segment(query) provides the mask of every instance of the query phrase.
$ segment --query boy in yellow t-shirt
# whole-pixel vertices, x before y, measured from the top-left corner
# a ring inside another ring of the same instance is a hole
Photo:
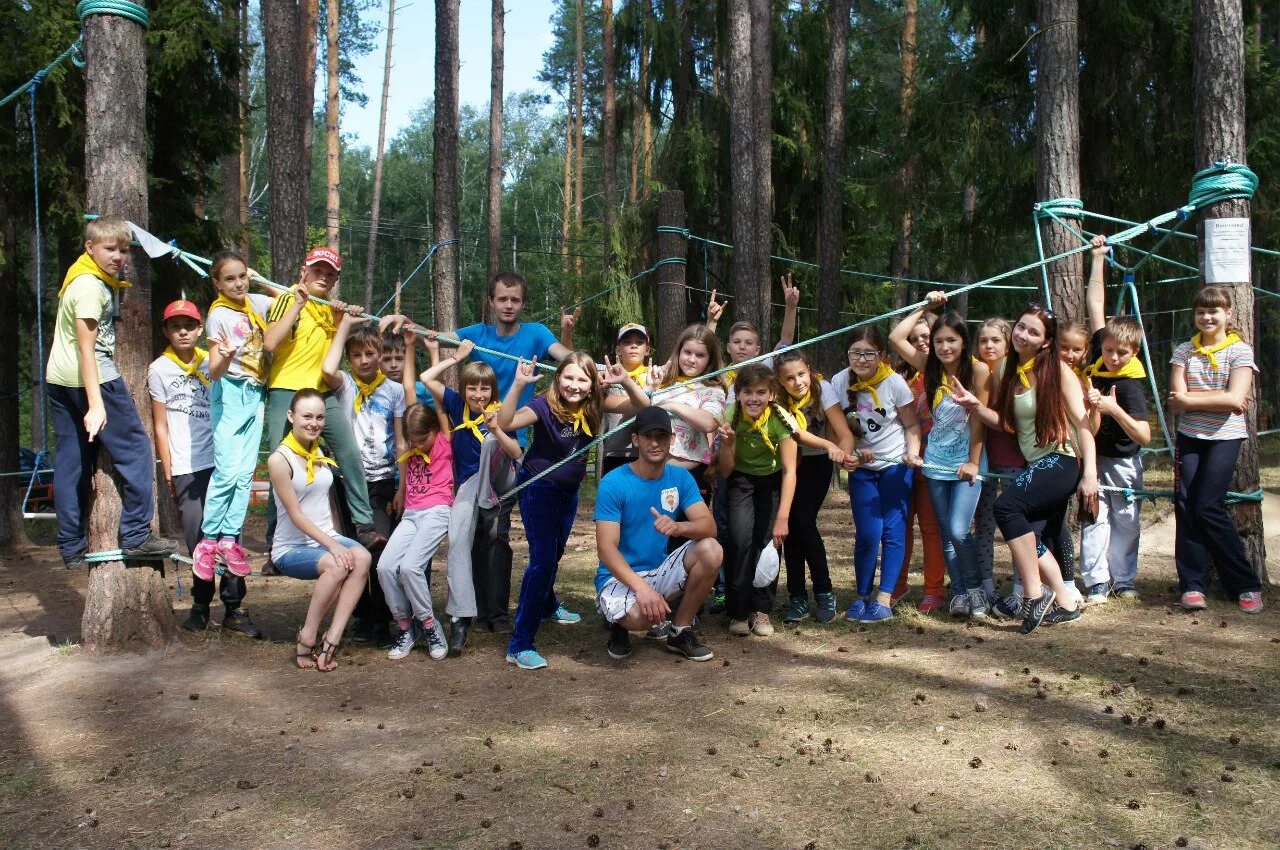
[[[133,402],[114,362],[115,342],[114,324],[122,291],[131,284],[119,278],[130,249],[133,233],[125,220],[107,216],[87,223],[85,253],[69,268],[59,293],[53,341],[45,377],[56,441],[53,480],[59,551],[68,569],[85,565],[87,548],[87,507],[99,446],[107,451],[121,480],[120,544],[126,557],[158,557],[177,551],[178,543],[151,533],[155,471],[152,453],[137,448],[150,443]]]
[[[378,533],[372,525],[372,512],[359,449],[351,424],[323,377],[322,364],[335,334],[341,313],[360,310],[333,299],[330,306],[316,304],[311,298],[327,299],[336,287],[342,264],[339,254],[331,248],[319,246],[306,255],[298,284],[275,299],[268,315],[268,326],[264,335],[264,348],[273,355],[268,381],[266,428],[268,441],[273,448],[285,435],[288,428],[287,413],[294,394],[301,389],[317,389],[325,395],[326,415],[323,437],[328,454],[336,460],[343,475],[343,486],[348,509],[356,529],[356,538],[367,550],[377,550],[386,543],[386,537]],[[273,538],[275,525],[273,503],[268,512],[268,543]]]

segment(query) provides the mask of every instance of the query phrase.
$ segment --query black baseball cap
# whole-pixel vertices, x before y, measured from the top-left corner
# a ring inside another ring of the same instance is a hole
[[[641,409],[637,414],[631,430],[631,434],[641,434],[656,430],[662,431],[669,434],[673,433],[669,413],[663,408],[656,406],[648,406]]]

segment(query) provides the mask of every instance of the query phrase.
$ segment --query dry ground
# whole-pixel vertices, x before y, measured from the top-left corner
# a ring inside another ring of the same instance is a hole
[[[1108,603],[1077,622],[1021,637],[1009,626],[973,626],[913,611],[919,583],[895,621],[873,629],[845,623],[782,629],[773,639],[730,639],[718,622],[703,632],[718,657],[708,664],[686,663],[638,639],[633,658],[618,664],[607,658],[589,587],[595,563],[584,505],[558,584],[568,604],[588,614],[578,627],[546,627],[539,641],[551,669],[525,674],[503,663],[501,641],[483,634],[460,660],[432,662],[423,653],[395,664],[368,646],[345,646],[340,670],[330,675],[292,670],[290,637],[303,616],[308,586],[285,578],[251,579],[248,607],[274,640],[260,644],[210,631],[148,656],[86,657],[75,644],[86,576],[56,568],[52,549],[32,547],[0,554],[0,844],[6,848],[51,847],[487,848],[1208,847],[1237,849],[1280,847],[1280,594],[1266,613],[1250,619],[1219,599],[1197,617],[1170,608],[1172,520],[1151,509],[1143,544],[1141,604]],[[847,497],[833,493],[824,523],[839,591],[847,595],[851,578]],[[1280,532],[1280,494],[1265,503],[1269,528]]]

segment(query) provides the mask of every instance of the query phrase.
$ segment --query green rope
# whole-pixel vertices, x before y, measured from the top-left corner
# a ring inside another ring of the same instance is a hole
[[[130,560],[171,561],[175,563],[184,563],[188,565],[192,563],[191,559],[176,553],[161,555],[128,556],[123,550],[117,549],[88,553],[84,556],[87,563],[101,563]]]
[[[1033,206],[1033,215],[1035,219],[1051,218],[1055,220],[1062,218],[1070,218],[1081,219],[1084,215],[1084,206],[1081,200],[1073,198],[1059,198],[1038,203]]]
[[[1246,165],[1227,162],[1219,162],[1198,172],[1194,176],[1188,200],[1188,207],[1199,208],[1231,199],[1252,199],[1259,182],[1257,175]]]
[[[82,0],[77,4],[76,11],[79,18],[82,23],[89,17],[95,15],[108,15],[122,17],[137,23],[144,29],[148,29],[150,22],[149,13],[145,7],[129,0]]]
[[[80,56],[82,49],[82,37],[78,38],[61,54],[48,65],[39,71],[29,80],[0,100],[0,108],[6,106],[18,97],[27,92],[37,88],[44,82],[47,75],[69,58],[75,58]]]
[[[629,278],[591,295],[564,308],[564,312],[569,312],[589,303],[655,272],[660,268],[667,265],[687,265],[687,260],[682,257],[670,257],[660,259],[650,267]],[[545,317],[538,319],[537,323],[544,324],[556,318],[559,313],[552,313]]]

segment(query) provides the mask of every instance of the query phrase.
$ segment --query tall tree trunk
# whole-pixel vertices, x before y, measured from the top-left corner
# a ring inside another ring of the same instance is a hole
[[[6,546],[26,541],[25,529],[21,511],[27,480],[20,476],[8,477],[18,469],[20,437],[20,393],[12,390],[0,395],[0,475],[0,545]],[[20,337],[19,291],[22,286],[17,258],[21,255],[18,243],[19,235],[12,202],[6,187],[0,187],[0,270],[0,339],[15,341]],[[19,358],[15,353],[0,359],[0,386],[17,389],[19,385]],[[45,376],[37,374],[32,360],[32,384],[43,380]],[[32,406],[38,407],[37,397],[32,395]]]
[[[340,120],[339,53],[339,27],[340,5],[339,0],[326,0],[327,25],[326,42],[326,66],[327,76],[325,121],[326,135],[326,168],[327,190],[326,215],[326,243],[335,250],[339,250],[340,210],[340,149],[339,124]]]
[[[584,191],[583,174],[584,124],[584,0],[577,0],[576,15],[576,31],[575,86],[574,90],[576,118],[574,144],[574,235],[576,242],[574,249],[575,276],[581,278],[583,270],[581,239],[583,235],[583,197]]]
[[[261,0],[264,45],[299,45],[299,49],[264,49],[267,96],[267,142],[270,209],[269,224],[272,278],[289,283],[296,279],[305,256],[310,172],[310,122],[304,125],[299,116],[310,112],[312,93],[306,88],[302,65],[304,50],[300,49],[303,30],[297,0]]]
[[[646,44],[643,54],[643,63],[641,67],[642,115],[642,151],[643,165],[641,191],[641,197],[649,197],[653,169],[653,141],[652,134],[653,128],[652,113],[649,107],[649,64],[651,60],[652,48]]]
[[[437,243],[458,239],[459,217],[459,22],[460,0],[436,0],[436,35],[434,137],[433,167],[434,213],[433,240]],[[434,259],[434,319],[436,328],[444,330],[456,328],[458,315],[458,265],[459,247],[456,241],[439,249]]]
[[[629,164],[630,180],[628,200],[633,206],[639,198],[639,162],[641,155],[640,143],[642,134],[641,115],[645,109],[646,91],[646,83],[644,32],[642,27],[640,45],[637,59],[638,73],[636,77],[638,84],[632,98],[633,105],[631,127],[631,155]]]
[[[1246,163],[1246,102],[1243,11],[1240,0],[1193,0],[1195,147],[1195,166],[1198,171],[1218,161]],[[1257,433],[1258,386],[1256,380],[1246,412],[1249,436],[1242,446],[1231,489],[1238,492],[1251,492],[1259,486],[1259,455]],[[1260,502],[1242,502],[1231,510],[1249,558],[1265,581],[1270,581],[1266,570],[1265,543]],[[1233,306],[1232,324],[1248,342],[1255,342],[1255,301],[1250,280],[1227,282]],[[1225,218],[1250,218],[1250,201],[1234,198],[1202,209],[1202,221]],[[1205,263],[1201,257],[1202,283]],[[1204,239],[1199,242],[1203,254]]]
[[[729,76],[728,83],[729,101],[736,106],[730,110],[730,167],[733,253],[731,267],[735,319],[758,323],[768,301],[762,297],[756,239],[756,207],[759,202],[756,157],[752,53],[751,0],[729,0],[727,29]]]
[[[1078,0],[1036,0],[1039,35],[1036,41],[1036,191],[1039,200],[1081,197],[1080,159]],[[1083,290],[1083,257],[1078,254],[1052,264],[1047,268],[1052,305],[1057,315],[1069,321],[1078,321],[1084,317]],[[1046,219],[1040,224],[1045,254],[1050,257],[1078,246],[1076,237],[1058,224]]]
[[[384,77],[382,89],[377,147],[375,158],[371,208],[370,230],[367,248],[365,276],[365,290],[364,303],[367,309],[373,309],[373,282],[377,244],[377,233],[379,224],[385,151],[386,121],[390,87],[394,34],[394,21],[396,0],[389,0],[384,65]]]
[[[962,262],[962,269],[959,282],[964,286],[975,281],[975,272],[973,259],[974,239],[974,225],[976,216],[977,192],[975,183],[971,179],[964,185],[962,203],[961,238],[963,255]],[[958,294],[951,302],[951,308],[963,315],[968,316],[969,291]]]
[[[750,319],[760,329],[762,346],[769,347],[772,342],[771,300],[772,285],[771,275],[773,192],[771,176],[772,154],[772,21],[771,0],[751,0],[751,39],[753,140],[756,183],[755,194],[755,269],[752,279],[760,290],[758,312]]]
[[[250,48],[249,35],[250,25],[248,0],[239,0],[239,44],[237,121],[239,144],[238,162],[239,172],[238,186],[239,190],[236,244],[246,261],[252,263],[249,229],[249,161],[248,106],[251,95],[249,77],[250,63]]]
[[[612,0],[602,0],[604,100],[603,109],[603,191],[605,238],[604,262],[606,269],[613,263],[613,242],[617,223],[617,168],[618,142],[616,122],[616,66]]]
[[[501,258],[503,152],[505,0],[492,0],[491,84],[489,126],[487,225],[488,239],[487,276],[490,280],[501,270]],[[480,320],[484,321],[487,298],[481,298]]]
[[[561,227],[561,274],[567,274],[569,266],[569,241],[571,230],[573,203],[573,139],[574,117],[573,92],[574,83],[571,78],[570,83],[571,90],[566,102],[565,152],[564,159],[563,190],[563,205]]]
[[[238,144],[236,151],[223,155],[220,159],[220,203],[219,218],[223,240],[234,245],[240,236],[239,212],[241,193],[241,151]],[[240,18],[241,0],[222,0],[221,9],[228,28],[237,46],[237,61],[225,65],[224,72],[228,83],[239,92],[241,75],[240,66],[243,62],[243,57],[239,52],[241,22]],[[232,120],[238,141],[241,137],[241,124],[243,117],[237,96],[237,110]]]
[[[891,276],[899,281],[894,296],[895,307],[901,307],[916,300],[913,286],[900,280],[910,274],[914,212],[914,156],[909,142],[914,115],[916,94],[918,0],[903,0],[903,22],[900,41],[901,66],[899,140],[904,159],[898,170],[896,180],[901,206],[898,234],[891,265]]]
[[[146,227],[148,223],[147,173],[145,32],[137,23],[119,16],[94,15],[85,20],[85,112],[89,115],[113,115],[112,121],[87,121],[85,133],[86,202],[88,209],[113,213]],[[85,649],[107,651],[122,649],[137,642],[153,648],[173,641],[177,626],[163,580],[153,569],[126,570],[119,561],[92,568],[82,623],[82,637]],[[132,287],[124,291],[115,325],[115,362],[139,412],[150,410],[150,400],[146,385],[146,370],[151,359],[152,325],[148,257],[136,246],[129,261]],[[90,552],[117,549],[122,507],[111,462],[101,452],[89,509],[88,544]],[[137,449],[153,457],[150,416],[141,416],[149,440]]]
[[[297,120],[301,122],[309,182],[314,136],[314,96],[317,65],[318,23],[319,0],[301,0],[301,24],[299,48],[301,52],[300,64],[303,90],[303,101],[299,106]]]
[[[844,105],[847,82],[848,48],[852,0],[828,0],[828,56],[822,148],[823,162],[818,240],[819,275],[817,296],[819,333],[826,333],[840,327],[844,298],[844,289],[841,271],[843,256],[843,181],[845,134]],[[839,340],[833,339],[819,344],[817,356],[819,364],[831,374],[843,367]]]

